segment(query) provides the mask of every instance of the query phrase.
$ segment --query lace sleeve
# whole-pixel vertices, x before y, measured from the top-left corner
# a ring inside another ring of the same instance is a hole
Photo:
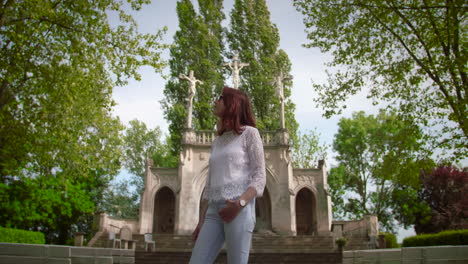
[[[266,182],[266,175],[265,166],[264,151],[262,141],[259,133],[256,128],[252,128],[246,136],[247,150],[250,162],[250,175],[251,182],[249,187],[254,187],[257,193],[257,197],[261,197],[263,194]]]

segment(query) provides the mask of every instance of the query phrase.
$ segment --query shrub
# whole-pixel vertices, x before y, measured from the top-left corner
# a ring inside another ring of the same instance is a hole
[[[405,238],[403,241],[403,247],[429,246],[450,245],[468,245],[468,228],[463,230],[455,230],[445,231],[435,234],[423,234],[411,237]]]
[[[43,233],[39,232],[22,230],[18,229],[0,227],[0,242],[7,243],[14,243],[37,244],[45,244],[45,237]]]
[[[347,239],[345,237],[341,237],[337,239],[336,238],[335,244],[336,242],[337,246],[343,248],[347,243]]]
[[[386,248],[398,248],[400,246],[397,242],[397,239],[395,235],[391,233],[384,232],[380,232],[381,235],[385,235],[385,242]]]

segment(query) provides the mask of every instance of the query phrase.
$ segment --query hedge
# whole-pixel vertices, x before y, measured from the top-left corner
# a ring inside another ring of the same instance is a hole
[[[7,243],[14,243],[37,244],[45,244],[45,237],[43,233],[39,232],[22,230],[18,229],[0,227],[0,242]]]
[[[403,241],[403,247],[431,246],[448,245],[468,245],[468,228],[463,230],[454,230],[444,231],[439,233],[433,234],[423,234],[411,237],[405,238]]]
[[[397,244],[397,239],[395,235],[390,233],[384,232],[380,232],[380,235],[385,235],[385,240],[386,248],[398,248],[399,246],[398,242]]]

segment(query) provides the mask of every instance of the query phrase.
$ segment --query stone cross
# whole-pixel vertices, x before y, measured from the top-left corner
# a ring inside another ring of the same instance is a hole
[[[227,62],[223,64],[223,66],[227,66],[231,69],[232,73],[232,76],[234,85],[234,89],[239,89],[240,77],[239,71],[245,66],[249,66],[249,63],[244,63],[240,62],[238,56],[238,52],[235,52],[233,57],[232,62]]]
[[[288,80],[292,80],[293,78],[291,75],[283,76],[283,72],[279,72],[281,73],[274,79],[273,84],[275,84],[276,85],[275,92],[279,99],[281,104],[280,119],[281,125],[281,129],[285,129],[284,109],[284,86],[283,81]]]
[[[189,75],[189,76],[184,75],[186,74],[179,74],[179,79],[183,80],[187,80],[189,83],[189,95],[187,107],[187,114],[188,112],[187,119],[186,128],[191,128],[192,124],[192,117],[193,99],[195,95],[196,91],[196,83],[203,84],[203,82],[195,78],[193,70],[190,70]]]

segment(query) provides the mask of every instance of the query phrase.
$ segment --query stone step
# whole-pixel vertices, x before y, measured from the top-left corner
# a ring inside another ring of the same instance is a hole
[[[271,236],[258,234],[254,234],[252,240],[252,251],[260,253],[277,252],[287,253],[289,252],[294,253],[307,252],[305,253],[324,252],[334,252],[336,248],[333,237],[329,236]],[[153,237],[156,243],[156,251],[182,251],[180,252],[189,251],[193,248],[194,244],[191,240],[191,236],[164,234],[154,234]],[[344,250],[353,250],[368,249],[370,248],[368,238],[364,236],[353,236],[348,238],[348,242]],[[110,247],[108,239],[108,234],[105,233],[94,243],[93,247]],[[136,251],[144,251],[144,235],[133,235],[133,239],[138,241],[136,245]]]
[[[299,236],[297,237],[275,237],[254,235],[252,241],[252,247],[251,252],[262,253],[296,253],[294,254],[303,253],[320,253],[335,252],[336,248],[334,247],[333,238],[328,236],[318,237]],[[195,243],[191,241],[191,236],[167,235],[154,235],[156,246],[156,252],[190,252]],[[144,250],[144,239],[143,235],[134,235],[133,239],[138,240],[136,250]]]
[[[305,263],[316,264],[342,264],[342,255],[340,252],[322,253],[260,253],[251,251],[248,264],[262,264],[266,263],[273,264],[277,263],[288,264],[301,264]],[[135,255],[135,264],[155,264],[178,263],[188,263],[192,252],[139,252],[137,251]],[[227,256],[225,251],[222,250],[214,263],[217,264],[227,264]]]

